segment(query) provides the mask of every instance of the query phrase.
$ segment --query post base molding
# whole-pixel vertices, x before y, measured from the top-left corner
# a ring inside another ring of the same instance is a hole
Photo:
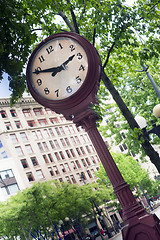
[[[147,213],[146,215],[138,218],[136,216],[128,220],[128,224],[126,224],[122,230],[122,232],[123,240],[160,240],[160,221],[158,217],[154,214],[148,215]]]

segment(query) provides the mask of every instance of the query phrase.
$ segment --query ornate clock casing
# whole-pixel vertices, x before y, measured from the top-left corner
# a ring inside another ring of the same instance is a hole
[[[101,63],[99,55],[93,45],[85,38],[75,33],[65,32],[61,33],[58,33],[51,36],[42,41],[34,50],[28,62],[26,76],[29,90],[35,100],[42,105],[51,109],[58,113],[62,113],[67,119],[71,119],[71,117],[93,103],[97,102],[96,94],[98,90],[101,74]]]

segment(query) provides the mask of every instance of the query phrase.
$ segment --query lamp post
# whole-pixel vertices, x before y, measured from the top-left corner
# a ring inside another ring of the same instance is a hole
[[[148,131],[147,130],[147,124],[145,118],[141,116],[136,116],[135,119],[139,126],[142,130],[145,137],[149,140],[149,136],[151,133],[156,134],[160,139],[160,125],[156,125],[154,121],[152,120],[151,119],[152,126],[153,128]],[[156,105],[153,109],[153,113],[155,117],[160,118],[160,104]]]
[[[102,215],[102,209],[99,208],[94,200],[92,200],[93,203],[96,209],[98,216],[99,214],[100,219],[102,222],[103,226],[105,226],[106,232],[109,238],[113,237],[112,236],[112,235],[109,230],[107,224],[104,219]]]

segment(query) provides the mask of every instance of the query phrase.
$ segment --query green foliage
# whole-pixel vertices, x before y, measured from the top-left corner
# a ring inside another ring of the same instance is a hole
[[[75,184],[73,185],[67,183],[59,185],[58,183],[51,181],[47,182],[42,183],[38,183],[34,184],[31,188],[26,189],[21,192],[19,191],[17,195],[13,196],[7,201],[0,204],[0,222],[1,226],[0,231],[0,237],[6,236],[10,239],[13,239],[13,236],[17,236],[21,235],[22,239],[31,239],[31,234],[38,230],[44,233],[48,228],[48,233],[50,236],[55,229],[54,228],[55,224],[59,225],[59,220],[63,220],[65,223],[65,218],[67,217],[71,219],[76,223],[79,224],[79,223],[84,224],[85,220],[83,217],[85,215],[92,214],[92,204],[91,200],[94,199],[97,203],[101,203],[104,198],[104,193],[100,189],[94,190],[96,186],[95,184],[91,185],[87,184],[81,187]]]
[[[159,182],[157,181],[151,180],[147,171],[141,168],[140,164],[134,158],[130,156],[125,156],[127,155],[119,153],[115,153],[111,152],[112,156],[125,181],[129,184],[132,191],[140,196],[142,194],[142,190],[137,192],[138,189],[141,190],[141,188],[148,193],[149,196],[153,196],[157,195],[160,191]],[[113,199],[117,197],[113,194],[113,189],[107,176],[104,168],[101,164],[99,171],[95,174],[98,179],[97,181],[101,187],[107,188],[109,190],[110,196],[111,197],[107,199]]]

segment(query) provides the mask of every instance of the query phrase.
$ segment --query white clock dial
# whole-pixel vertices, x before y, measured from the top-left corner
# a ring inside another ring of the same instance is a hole
[[[38,94],[45,98],[49,100],[61,100],[69,97],[75,93],[82,85],[86,77],[88,70],[88,61],[86,53],[82,46],[75,40],[68,37],[58,37],[47,42],[41,46],[34,56],[32,60],[30,71],[30,77],[32,86]]]

